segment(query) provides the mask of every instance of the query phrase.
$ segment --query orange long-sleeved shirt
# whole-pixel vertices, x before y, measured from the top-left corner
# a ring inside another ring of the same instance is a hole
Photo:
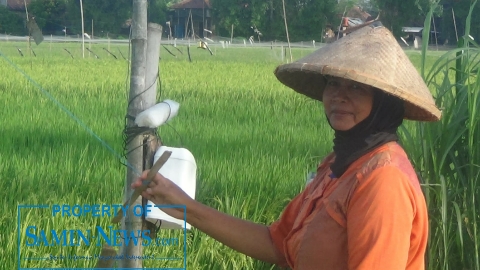
[[[424,269],[424,258],[428,234],[428,220],[426,203],[414,170],[403,149],[397,143],[392,142],[384,145],[363,156],[349,166],[348,170],[339,178],[330,178],[331,171],[329,168],[334,159],[334,154],[329,155],[318,167],[315,179],[307,186],[305,190],[293,199],[286,208],[280,219],[269,226],[270,234],[279,254],[284,260],[282,266],[300,270],[312,269],[319,270],[339,270],[343,269],[358,270],[415,270]]]

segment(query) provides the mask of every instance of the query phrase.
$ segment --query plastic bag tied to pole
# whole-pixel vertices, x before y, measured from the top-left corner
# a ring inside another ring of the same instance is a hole
[[[135,124],[140,127],[156,128],[162,125],[170,120],[177,115],[179,108],[179,103],[172,100],[165,100],[153,106],[138,114],[135,120]]]

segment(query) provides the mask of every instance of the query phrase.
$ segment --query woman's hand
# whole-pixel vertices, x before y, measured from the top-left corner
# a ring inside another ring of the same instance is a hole
[[[257,259],[273,263],[283,262],[284,258],[279,257],[275,250],[275,248],[270,236],[269,231],[267,226],[240,219],[226,214],[204,205],[194,200],[173,182],[157,173],[149,184],[147,189],[141,195],[157,205],[185,205],[187,210],[187,222],[196,228],[211,236],[218,241],[242,253]],[[165,213],[177,219],[184,219],[184,210],[180,208],[161,208]],[[141,187],[147,176],[148,171],[144,171],[141,176],[130,186],[133,188]]]
[[[152,180],[148,185],[148,187],[141,195],[145,198],[151,201],[157,205],[185,205],[185,206],[194,200],[187,194],[178,186],[170,180],[158,173],[156,173]],[[166,207],[160,209],[174,218],[180,219],[184,219],[184,212],[183,208],[176,208]],[[132,182],[131,188],[135,189],[141,186],[145,180],[149,171],[148,170],[143,172],[141,176],[133,183]]]

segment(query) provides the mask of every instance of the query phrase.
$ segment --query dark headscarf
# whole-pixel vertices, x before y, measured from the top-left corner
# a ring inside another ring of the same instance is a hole
[[[333,141],[334,145],[333,149],[336,156],[335,160],[331,167],[334,177],[340,177],[346,171],[350,164],[365,154],[377,147],[392,141],[398,141],[397,128],[402,124],[404,116],[404,106],[403,101],[398,98],[388,94],[380,90],[375,89],[373,99],[372,109],[369,116],[349,130],[345,131],[335,130],[335,137]]]

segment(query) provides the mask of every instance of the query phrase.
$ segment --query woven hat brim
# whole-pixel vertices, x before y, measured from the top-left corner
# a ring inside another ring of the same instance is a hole
[[[274,72],[279,81],[297,92],[321,101],[326,82],[325,75],[333,76],[347,79],[373,86],[403,100],[405,105],[405,118],[410,120],[425,121],[438,121],[441,117],[441,112],[435,105],[433,98],[424,82],[410,61],[389,31],[382,27],[380,28],[365,27],[351,34],[323,47],[310,55],[292,63],[279,66]],[[388,63],[389,57],[393,58],[394,63]],[[373,57],[368,54],[372,51],[377,54]],[[386,59],[388,62],[382,63],[379,59]],[[377,41],[368,43],[369,38]],[[373,67],[368,65],[381,65]]]

